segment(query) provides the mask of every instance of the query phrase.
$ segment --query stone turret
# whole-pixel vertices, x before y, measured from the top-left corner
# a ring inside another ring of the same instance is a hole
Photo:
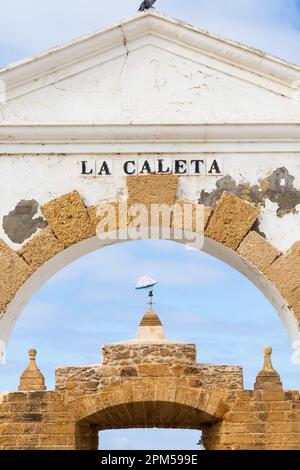
[[[264,349],[264,364],[262,369],[256,377],[256,381],[253,387],[257,390],[282,390],[283,388],[280,376],[277,371],[273,368],[271,356],[272,356],[272,347],[266,346]]]
[[[22,374],[20,378],[19,391],[41,391],[46,390],[45,382],[44,377],[37,366],[36,361],[37,350],[32,349],[28,351],[29,359],[29,365]]]
[[[172,383],[180,378],[184,384],[196,389],[212,389],[218,387],[222,389],[243,390],[243,372],[241,367],[221,365],[197,364],[196,359],[196,344],[167,339],[162,322],[154,310],[152,301],[153,293],[150,291],[148,307],[139,324],[135,338],[111,344],[107,344],[102,347],[102,364],[82,367],[67,367],[56,369],[56,389],[60,391],[66,391],[70,400],[78,396],[93,393],[107,386],[125,383],[136,378],[144,379],[149,378],[169,377]]]
[[[165,340],[164,328],[158,315],[153,311],[152,307],[150,307],[143,317],[140,323],[137,334],[137,340],[142,341],[152,342],[152,341],[156,342],[158,341]]]
[[[163,325],[157,313],[153,310],[152,297],[152,291],[149,296],[149,308],[143,316],[138,328],[136,338],[104,346],[102,352],[103,365],[129,365],[145,363],[157,364],[158,363],[181,363],[193,366],[196,362],[196,349],[195,345],[175,340],[170,340],[165,337],[165,333]]]
[[[144,342],[158,342],[166,340],[163,326],[160,319],[153,309],[153,291],[151,290],[148,295],[149,295],[149,301],[148,306],[149,306],[147,311],[144,315],[140,323],[137,334],[137,340]]]

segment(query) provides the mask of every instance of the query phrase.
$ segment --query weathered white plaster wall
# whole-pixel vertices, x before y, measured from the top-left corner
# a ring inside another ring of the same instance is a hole
[[[87,123],[179,123],[191,123],[204,122],[208,123],[273,122],[299,122],[300,106],[299,101],[282,96],[258,85],[218,70],[218,64],[213,64],[213,68],[206,66],[204,56],[200,54],[189,59],[179,56],[177,46],[172,46],[170,51],[165,50],[164,40],[154,46],[148,45],[105,63],[11,101],[1,107],[2,123]]]
[[[3,217],[13,210],[20,201],[34,199],[41,205],[50,200],[76,189],[81,193],[87,206],[94,205],[105,199],[118,199],[126,196],[126,182],[122,167],[124,159],[132,160],[136,159],[143,160],[153,158],[163,158],[164,155],[143,154],[141,157],[136,154],[118,155],[102,154],[98,156],[82,154],[83,155],[16,155],[4,155],[0,156],[1,191],[0,218],[0,236],[13,248],[17,249],[21,246],[12,242],[4,231],[2,225]],[[218,158],[223,161],[223,175],[219,177],[211,176],[184,176],[180,177],[177,197],[197,202],[203,191],[210,193],[215,190],[217,181],[229,176],[233,178],[237,184],[243,183],[253,186],[270,176],[276,168],[286,167],[290,175],[295,176],[294,188],[300,191],[300,159],[297,154],[219,154]],[[260,218],[260,230],[266,234],[268,240],[279,249],[285,251],[296,241],[300,239],[300,207],[296,206],[295,211],[280,217],[276,214],[278,206],[267,199]],[[81,175],[81,160],[87,160],[91,166],[97,159],[106,160],[112,163],[113,170],[111,176],[94,177]],[[212,158],[213,154],[181,154],[165,157],[171,159],[204,158]]]
[[[126,193],[124,178],[117,166],[112,175],[96,179],[80,177],[79,162],[86,159],[93,160],[97,155],[118,162],[118,153],[127,154],[128,158],[149,158],[161,155],[166,158],[201,157],[209,158],[217,155],[224,160],[224,176],[231,177],[235,183],[252,186],[257,185],[279,168],[285,168],[294,181],[294,189],[300,191],[300,69],[261,52],[253,50],[155,13],[150,12],[102,31],[0,71],[0,76],[7,85],[7,102],[0,105],[0,167],[2,200],[0,206],[0,221],[23,199],[35,199],[40,204],[76,188],[83,196],[88,206],[106,198],[117,198]],[[300,208],[295,204],[287,215],[277,217],[277,203],[266,200],[260,218],[260,228],[270,242],[280,250],[285,250],[300,237]],[[209,193],[216,190],[216,177],[181,177],[177,196],[197,201],[203,192]],[[0,222],[0,234],[13,248],[19,248],[6,236]],[[167,125],[181,125],[182,136],[175,127],[167,129]],[[123,124],[127,133],[117,124]]]
[[[2,227],[3,218],[22,200],[36,200],[40,205],[76,188],[89,206],[107,198],[126,197],[125,178],[118,165],[120,158],[140,159],[151,158],[219,157],[223,159],[223,176],[190,176],[180,177],[177,197],[198,201],[203,193],[211,194],[225,176],[234,184],[252,188],[280,168],[284,168],[290,178],[294,178],[292,191],[300,191],[300,68],[264,54],[152,12],[149,12],[36,57],[0,70],[0,79],[5,85],[6,97],[0,96],[0,236],[14,249],[21,247],[7,236]],[[99,240],[93,239],[81,243],[60,254],[36,272],[20,290],[1,322],[0,340],[6,341],[23,307],[33,293],[56,271],[80,256],[101,246]],[[258,227],[273,245],[283,251],[300,238],[300,204],[295,204],[281,218],[277,214],[278,204],[265,197]],[[206,241],[205,250],[243,272],[271,301],[285,321],[292,340],[299,340],[299,329],[287,306],[264,277],[242,262],[238,256],[212,242]],[[93,178],[80,176],[80,160],[93,161],[98,156],[114,161],[116,165],[112,176]],[[284,185],[278,192],[285,191]]]

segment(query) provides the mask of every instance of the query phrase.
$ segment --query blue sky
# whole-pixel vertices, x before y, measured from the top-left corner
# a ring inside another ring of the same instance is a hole
[[[12,61],[25,57],[70,40],[75,37],[103,27],[135,13],[140,0],[115,0],[111,2],[104,0],[73,0],[71,5],[69,0],[11,0],[7,2],[1,2],[0,27],[0,65],[4,65]],[[300,0],[164,0],[157,0],[157,10],[172,16],[191,22],[199,27],[261,49],[295,62],[300,63],[300,29]]]
[[[17,389],[19,375],[27,364],[26,351],[34,346],[39,350],[38,361],[50,388],[54,386],[54,368],[61,365],[96,363],[100,361],[100,346],[104,343],[134,337],[138,322],[145,309],[145,297],[133,290],[137,277],[145,272],[161,281],[157,289],[156,308],[165,325],[168,337],[195,342],[198,348],[198,361],[244,365],[246,386],[251,388],[262,363],[262,347],[270,343],[274,349],[274,364],[281,374],[286,389],[299,389],[300,373],[291,361],[291,351],[288,337],[275,311],[259,291],[238,273],[222,263],[202,253],[187,251],[180,245],[169,242],[148,242],[129,243],[105,249],[82,258],[55,276],[31,299],[18,323],[8,348],[7,364],[0,369],[0,391]],[[43,0],[11,0],[1,5],[0,24],[0,66],[20,59],[107,25],[136,12],[139,1],[134,0],[115,0],[111,2],[100,0]],[[300,64],[300,2],[295,0],[183,0],[157,0],[158,9],[165,13],[191,22],[200,27],[272,53]],[[148,430],[105,432],[101,438],[102,448],[195,448],[198,432]]]

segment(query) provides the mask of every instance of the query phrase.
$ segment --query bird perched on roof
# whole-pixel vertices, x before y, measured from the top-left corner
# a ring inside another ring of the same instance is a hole
[[[144,0],[140,6],[139,10],[137,11],[141,12],[149,9],[153,7],[153,6],[156,1],[157,0]]]

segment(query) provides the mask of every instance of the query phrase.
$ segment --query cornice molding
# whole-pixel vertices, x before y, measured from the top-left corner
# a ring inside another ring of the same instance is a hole
[[[170,153],[209,152],[300,152],[300,124],[160,124],[112,125],[32,125],[20,126],[16,125],[0,126],[0,154],[13,153],[41,153],[45,154],[65,152],[70,153],[121,153],[142,152],[149,153],[166,152]]]

